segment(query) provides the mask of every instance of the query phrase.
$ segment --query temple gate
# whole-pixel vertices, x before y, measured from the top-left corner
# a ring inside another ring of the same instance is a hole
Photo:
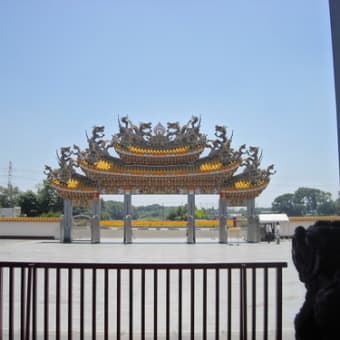
[[[61,242],[71,242],[72,212],[72,205],[91,205],[93,214],[91,225],[91,240],[95,243],[100,241],[99,229],[100,211],[100,194],[124,194],[124,230],[123,243],[132,243],[132,214],[131,196],[135,194],[187,194],[188,211],[187,230],[187,243],[196,243],[195,214],[195,194],[219,194],[219,243],[228,243],[226,224],[228,213],[228,206],[247,206],[248,214],[248,242],[258,242],[255,217],[255,199],[267,186],[271,176],[274,172],[272,164],[265,169],[260,168],[262,154],[257,147],[242,145],[237,149],[231,148],[232,136],[228,136],[226,126],[216,125],[214,139],[209,139],[200,131],[201,119],[194,116],[182,127],[178,122],[168,123],[165,128],[160,122],[153,128],[151,123],[141,123],[137,126],[125,116],[118,120],[119,132],[113,135],[110,140],[105,140],[104,126],[94,126],[91,137],[87,136],[88,146],[84,151],[77,146],[61,148],[58,157],[59,168],[53,169],[46,165],[46,173],[52,186],[64,200],[63,229],[61,233]],[[113,156],[110,149],[114,149],[117,155]]]

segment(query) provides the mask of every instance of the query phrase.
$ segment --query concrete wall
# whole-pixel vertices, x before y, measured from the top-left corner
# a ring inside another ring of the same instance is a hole
[[[59,239],[59,222],[34,222],[12,221],[0,221],[0,237],[5,238],[3,237],[12,238],[46,238]]]
[[[302,226],[306,228],[315,223],[315,221],[303,221],[299,220],[301,221],[292,221],[280,223],[280,232],[282,237],[292,237],[297,226]]]
[[[0,238],[44,238],[59,239],[60,235],[60,224],[58,219],[52,219],[49,221],[47,219],[26,220],[23,218],[15,220],[0,220]],[[150,228],[146,229],[140,228],[133,228],[133,240],[137,240],[147,238],[159,238],[163,239],[186,238],[186,228]],[[281,237],[291,237],[294,233],[295,228],[300,225],[306,228],[314,223],[319,219],[331,220],[340,219],[339,217],[329,217],[325,218],[311,217],[304,217],[300,218],[294,217],[288,222],[284,222],[280,223],[281,227]],[[123,227],[116,228],[100,227],[101,238],[114,238],[119,240],[123,240]],[[72,232],[72,239],[86,240],[90,240],[90,230],[89,226],[74,226]],[[197,238],[209,238],[213,240],[218,238],[218,228],[197,228]],[[245,238],[246,228],[236,228],[234,229],[229,229],[228,236],[231,238]]]

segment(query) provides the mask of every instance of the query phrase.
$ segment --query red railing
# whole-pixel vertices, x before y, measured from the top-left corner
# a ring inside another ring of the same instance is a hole
[[[183,337],[208,339],[213,335],[215,339],[269,339],[282,339],[282,269],[288,265],[282,262],[276,263],[121,263],[114,264],[102,263],[50,263],[0,262],[0,339],[61,339],[84,338],[90,336],[94,339],[120,339],[128,335],[128,339],[179,339]]]

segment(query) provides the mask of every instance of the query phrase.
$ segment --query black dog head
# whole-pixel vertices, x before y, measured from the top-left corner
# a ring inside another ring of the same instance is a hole
[[[292,249],[292,255],[293,261],[298,271],[300,280],[306,284],[307,286],[315,280],[332,280],[335,274],[340,268],[340,222],[336,221],[317,221],[314,225],[310,226],[307,230],[301,226],[297,227],[293,236]]]

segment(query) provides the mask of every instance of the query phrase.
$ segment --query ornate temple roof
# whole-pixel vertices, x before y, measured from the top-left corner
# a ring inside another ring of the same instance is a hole
[[[221,197],[234,202],[258,196],[268,185],[270,177],[274,172],[272,165],[265,169],[260,168],[262,154],[257,147],[248,147],[241,145],[237,150],[231,147],[232,135],[228,137],[226,126],[216,125],[213,139],[209,139],[200,131],[201,119],[193,116],[187,123],[181,126],[178,122],[167,123],[166,127],[159,123],[152,127],[152,123],[142,123],[135,125],[126,116],[118,120],[119,131],[109,140],[104,139],[105,135],[103,126],[94,126],[91,137],[87,136],[88,147],[82,151],[77,145],[61,148],[58,157],[59,168],[53,169],[46,165],[46,173],[52,185],[62,197],[80,201],[87,201],[97,197],[101,193],[121,193],[127,190],[136,193],[183,193],[193,190],[199,193],[220,193]]]

